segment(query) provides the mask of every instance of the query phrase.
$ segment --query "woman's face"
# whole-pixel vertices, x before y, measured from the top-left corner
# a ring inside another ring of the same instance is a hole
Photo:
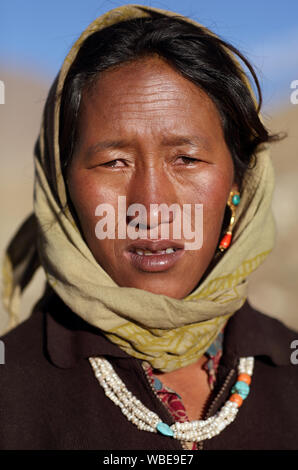
[[[68,169],[67,180],[70,195],[85,239],[96,260],[119,286],[133,287],[179,299],[183,298],[195,288],[212,260],[217,247],[227,200],[233,186],[234,172],[232,159],[225,142],[218,112],[211,99],[195,85],[181,76],[167,64],[156,56],[123,65],[105,72],[99,78],[92,90],[83,94],[80,111],[78,140],[72,161]],[[141,237],[135,241],[127,231],[124,238],[110,236],[100,240],[95,229],[100,220],[98,206],[108,204],[115,212],[117,228],[119,195],[126,202],[124,220],[125,229],[133,222],[135,216],[125,213],[129,206],[136,203],[145,208],[148,218],[142,216],[141,223],[132,229]],[[174,236],[174,223],[178,216],[170,211],[150,220],[150,216],[158,215],[156,206],[152,212],[152,204],[170,206],[177,203],[183,217],[184,204],[191,204],[191,230],[198,229],[195,213],[195,204],[203,204],[202,246],[198,249],[183,249],[184,244],[191,241],[181,228],[181,237]],[[162,231],[167,226],[170,234],[164,237]],[[165,248],[176,248],[174,252],[164,253]],[[150,230],[155,230],[155,240]]]

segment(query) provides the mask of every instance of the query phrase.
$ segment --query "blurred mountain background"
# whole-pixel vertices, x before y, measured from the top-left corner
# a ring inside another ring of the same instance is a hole
[[[273,37],[266,29],[266,37],[260,33],[262,24],[254,23],[256,43],[252,46],[248,40],[248,29],[241,24],[243,20],[238,2],[224,2],[210,1],[210,5],[215,4],[223,10],[207,11],[205,4],[201,22],[231,40],[235,45],[251,51],[249,58],[261,71],[261,82],[265,95],[264,121],[271,132],[285,131],[289,137],[271,146],[276,176],[276,184],[273,201],[273,208],[277,230],[277,238],[274,250],[261,267],[251,277],[249,296],[250,303],[263,312],[279,319],[292,328],[298,331],[298,144],[298,106],[290,103],[290,82],[298,78],[298,39],[297,18],[295,28],[290,27],[288,32],[281,31]],[[33,148],[39,132],[42,112],[49,88],[61,64],[64,54],[70,47],[73,41],[90,21],[101,13],[121,4],[123,2],[101,2],[100,7],[92,0],[70,3],[74,6],[64,14],[73,25],[70,33],[67,24],[63,34],[59,30],[49,29],[50,10],[57,1],[38,3],[32,0],[25,3],[29,10],[36,6],[34,21],[37,25],[39,37],[33,35],[36,45],[27,43],[27,56],[23,51],[17,56],[15,48],[23,48],[22,38],[16,45],[8,40],[9,30],[15,41],[14,34],[24,18],[20,13],[13,22],[8,13],[14,4],[21,8],[21,2],[13,0],[9,4],[3,0],[0,7],[0,13],[4,13],[0,19],[0,26],[3,26],[6,14],[6,37],[3,28],[0,32],[0,42],[6,46],[0,52],[0,79],[5,85],[5,104],[0,104],[0,157],[1,161],[0,184],[0,208],[1,212],[0,251],[1,259],[9,239],[32,209],[33,187]],[[26,291],[22,306],[28,313],[41,293],[45,278],[40,269],[32,284]],[[189,1],[184,9],[178,1],[169,3],[155,2],[154,6],[175,10],[199,20],[196,3]],[[38,44],[38,37],[43,38],[42,28],[54,40],[51,48],[42,51],[42,42]],[[234,6],[234,17],[215,16],[224,14],[222,3]],[[0,326],[6,323],[7,316],[0,305]],[[63,7],[70,6],[68,0],[60,1],[63,16]],[[297,4],[285,1],[282,5],[288,4],[298,11]],[[78,25],[78,17],[84,6],[88,8],[81,15],[81,23]],[[29,52],[36,52],[39,47],[39,58],[31,56]],[[37,16],[43,17],[44,25],[37,22]],[[31,28],[30,19],[21,27]],[[253,0],[250,4],[263,4]],[[282,25],[282,19],[280,15],[278,25]],[[76,13],[74,24],[71,15]],[[248,16],[245,25],[251,24]],[[24,34],[24,43],[29,40]],[[59,51],[55,56],[52,49]],[[57,18],[57,26],[62,19]],[[272,16],[272,29],[275,24]],[[244,37],[239,33],[245,31]],[[43,65],[47,61],[48,68]],[[235,20],[235,10],[238,15]]]

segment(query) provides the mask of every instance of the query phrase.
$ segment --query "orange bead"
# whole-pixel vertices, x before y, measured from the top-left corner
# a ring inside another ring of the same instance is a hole
[[[228,233],[225,234],[220,243],[219,248],[226,249],[228,248],[231,242],[232,234],[228,232]]]
[[[233,393],[229,399],[229,401],[234,402],[236,403],[239,408],[242,405],[243,401],[242,397],[238,394],[234,393],[234,395]]]
[[[251,381],[251,376],[247,374],[243,373],[239,374],[239,375],[237,379],[237,381],[241,381],[246,383],[246,384],[250,385]]]

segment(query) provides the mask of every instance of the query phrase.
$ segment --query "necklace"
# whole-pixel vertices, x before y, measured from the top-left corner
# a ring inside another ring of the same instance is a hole
[[[129,391],[124,383],[115,372],[112,366],[107,360],[102,357],[90,357],[89,360],[98,381],[103,388],[106,396],[114,402],[121,410],[124,416],[141,430],[158,433],[180,440],[194,442],[199,442],[203,440],[212,438],[226,428],[234,420],[243,401],[248,396],[250,388],[251,378],[253,371],[254,361],[253,357],[240,358],[238,366],[238,377],[236,382],[231,391],[231,396],[217,413],[213,416],[205,420],[197,420],[189,422],[176,422],[170,426],[162,422],[157,414],[151,411],[146,407]]]

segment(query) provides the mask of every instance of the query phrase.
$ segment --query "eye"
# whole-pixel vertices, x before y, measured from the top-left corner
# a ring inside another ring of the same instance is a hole
[[[177,158],[178,160],[182,161],[183,164],[187,166],[192,164],[196,164],[195,163],[200,161],[198,160],[197,159],[182,155]]]
[[[119,159],[115,159],[115,160],[110,161],[102,164],[102,166],[106,167],[110,167],[112,168],[117,167],[121,167],[125,166],[125,162],[124,161]]]

